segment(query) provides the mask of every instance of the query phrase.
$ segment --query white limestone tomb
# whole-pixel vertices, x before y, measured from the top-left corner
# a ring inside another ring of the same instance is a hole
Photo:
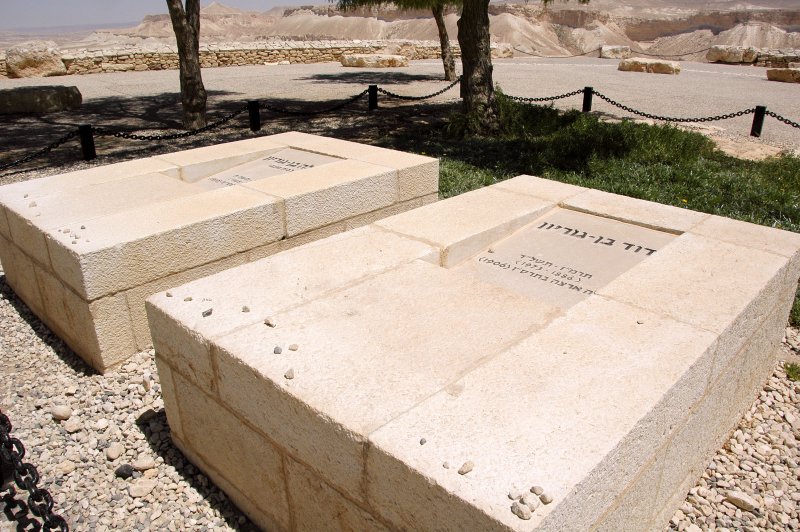
[[[438,200],[438,161],[432,158],[318,136],[292,132],[177,152],[7,185],[0,188],[0,257],[7,282],[27,305],[86,362],[102,373],[151,345],[143,301],[151,294],[239,265]]]
[[[258,524],[267,530],[662,530],[772,370],[800,274],[800,235],[529,176],[521,177],[402,213],[156,294],[146,302],[166,411],[174,442]]]

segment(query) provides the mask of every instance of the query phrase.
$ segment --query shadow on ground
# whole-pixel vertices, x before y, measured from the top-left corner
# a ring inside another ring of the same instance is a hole
[[[229,527],[244,532],[258,532],[259,528],[250,521],[246,517],[208,477],[192,464],[172,442],[170,430],[164,409],[148,410],[138,418],[136,423],[153,451],[163,458],[165,465],[172,466],[176,471],[209,505],[213,509],[217,511]]]
[[[358,71],[335,73],[325,73],[315,74],[297,79],[316,81],[355,84],[353,83],[370,84],[405,84],[422,81],[430,81],[445,82],[443,74],[436,75],[424,74],[411,74],[403,72],[374,70],[358,70]]]
[[[33,171],[37,177],[78,170],[106,164],[289,131],[300,131],[371,144],[384,142],[390,137],[419,129],[418,133],[430,129],[431,123],[443,120],[457,107],[451,103],[414,102],[410,104],[381,96],[378,110],[369,112],[366,95],[340,109],[327,110],[347,101],[347,96],[314,102],[301,99],[270,99],[267,103],[272,107],[280,110],[322,112],[309,115],[261,110],[262,130],[255,132],[250,131],[247,111],[243,112],[223,125],[210,131],[175,140],[136,140],[105,136],[95,136],[97,158],[91,161],[82,161],[79,139],[73,138],[49,152],[21,165],[0,171],[0,185],[31,178]],[[79,124],[90,124],[96,127],[148,135],[179,133],[184,131],[180,125],[181,110],[177,94],[164,93],[145,98],[110,97],[94,101],[78,110],[42,115],[7,115],[4,127],[0,129],[0,143],[4,148],[0,161],[0,166],[28,155],[71,132],[76,131]],[[208,105],[208,119],[211,123],[245,106],[244,101],[234,99],[235,94],[223,92],[211,93]]]

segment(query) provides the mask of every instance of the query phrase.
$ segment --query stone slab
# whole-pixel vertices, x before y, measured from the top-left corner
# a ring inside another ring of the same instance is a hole
[[[621,60],[618,66],[618,71],[636,72],[678,75],[681,71],[681,67],[679,63],[675,61],[668,61],[659,59],[655,59],[636,57]]]
[[[800,68],[777,68],[773,69],[767,69],[767,79],[770,81],[774,81],[792,83],[800,83]]]
[[[0,244],[8,248],[0,251],[7,277],[30,307],[96,369],[103,372],[150,344],[143,301],[152,293],[307,242],[353,228],[434,200],[438,185],[438,160],[334,139],[289,133],[255,138],[89,169],[0,187]],[[109,298],[125,302],[123,317],[92,309]]]
[[[657,251],[675,238],[673,235],[574,211],[558,209],[540,218],[536,225],[521,230],[471,259],[457,269],[462,272],[475,276],[480,279],[534,299],[545,301],[554,306],[565,309],[586,298]]]
[[[796,235],[521,175],[513,180],[378,221],[350,236],[347,232],[151,296],[147,306],[159,364],[172,379],[196,387],[228,415],[236,416],[284,455],[292,516],[311,527],[423,530],[661,530],[771,369],[800,275],[800,242]],[[480,261],[489,256],[509,261],[521,254],[546,257],[550,276],[560,272],[598,283],[575,298],[561,286],[545,292],[515,272]],[[529,521],[516,517],[508,493],[542,485],[551,502],[536,504]],[[227,457],[205,455],[199,464],[213,472],[225,466]],[[191,457],[204,446],[182,430],[181,445]],[[180,426],[210,410],[181,408],[177,415]],[[270,508],[247,500],[243,507],[256,518]],[[241,492],[246,481],[226,478],[225,482]],[[203,306],[213,304],[215,313],[203,316]],[[406,251],[385,255],[394,245]]]
[[[402,55],[384,54],[342,54],[340,61],[343,67],[374,68],[407,67],[409,64],[408,58]]]

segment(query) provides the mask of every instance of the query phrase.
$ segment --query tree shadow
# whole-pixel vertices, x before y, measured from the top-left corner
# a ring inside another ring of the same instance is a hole
[[[0,298],[4,299],[9,302],[35,335],[48,347],[73,371],[83,377],[99,374],[81,358],[60,338],[43,323],[40,319],[14,291],[7,283],[5,274],[1,274],[0,279]]]
[[[379,84],[383,83],[392,84],[407,84],[422,81],[430,81],[445,82],[443,74],[438,75],[424,74],[410,74],[405,72],[378,70],[360,70],[337,73],[323,73],[315,74],[298,79],[303,80],[320,81],[330,83],[367,84]]]

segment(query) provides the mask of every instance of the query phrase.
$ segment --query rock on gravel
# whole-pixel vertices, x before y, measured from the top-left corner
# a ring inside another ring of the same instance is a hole
[[[106,455],[107,459],[113,461],[120,457],[124,453],[125,449],[123,445],[117,442],[113,442],[106,449]]]
[[[744,493],[739,491],[731,491],[725,496],[725,500],[731,503],[741,509],[750,512],[758,507],[758,502],[751,497]]]
[[[158,483],[155,479],[140,479],[130,485],[129,490],[131,497],[138,498],[143,497],[151,493]]]
[[[129,464],[123,464],[115,469],[114,474],[118,477],[123,479],[127,479],[133,476],[135,469]]]
[[[141,455],[130,465],[136,470],[142,472],[156,467],[156,463],[154,459],[150,456],[146,455]]]
[[[65,405],[56,405],[51,408],[51,415],[54,421],[64,421],[69,419],[72,414],[72,411],[70,407]]]
[[[84,427],[79,419],[72,418],[61,424],[61,425],[67,433],[71,434],[79,431]]]

